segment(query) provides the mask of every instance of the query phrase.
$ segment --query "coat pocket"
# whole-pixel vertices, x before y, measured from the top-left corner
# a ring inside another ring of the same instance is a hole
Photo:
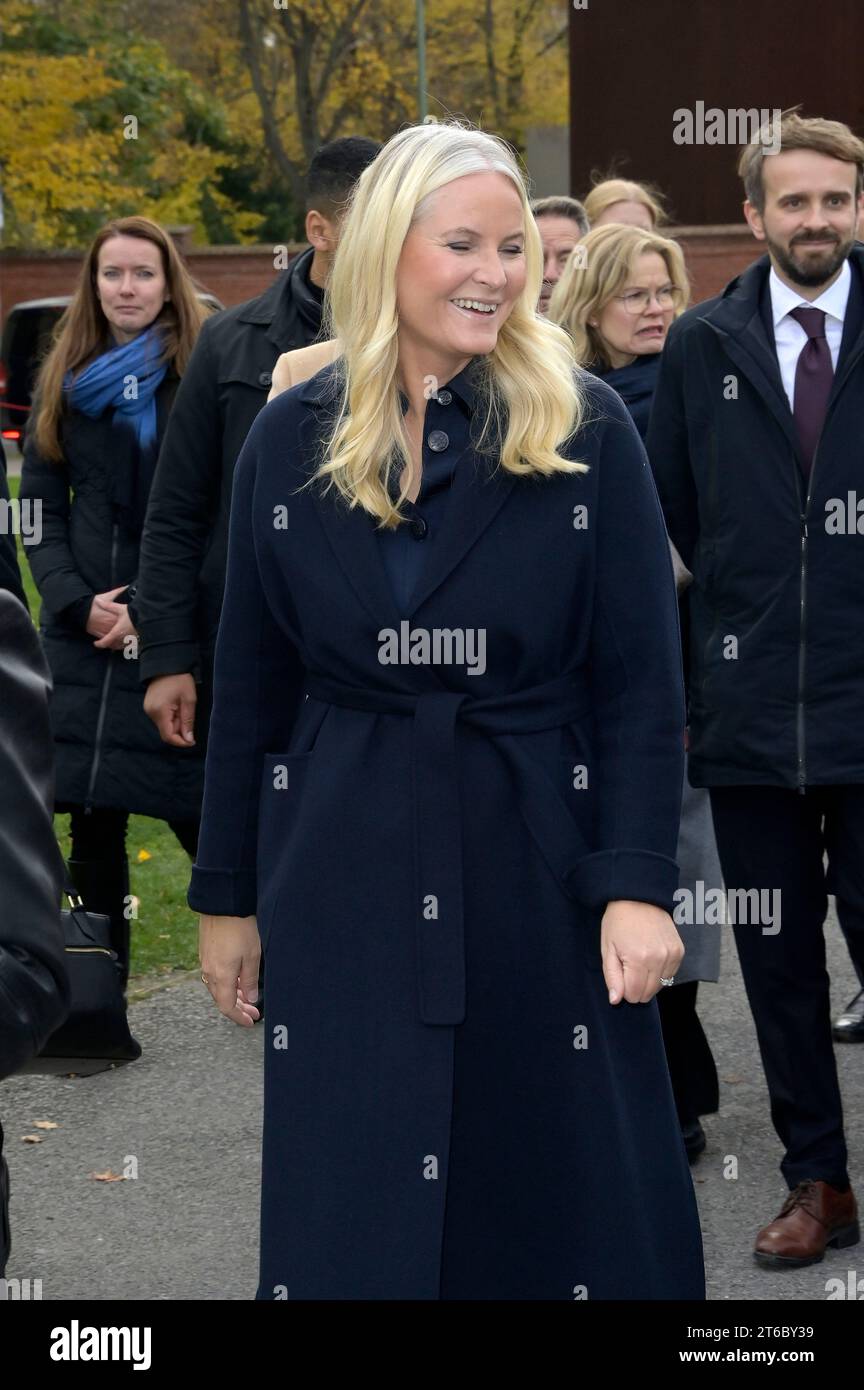
[[[257,921],[262,948],[266,950],[277,914],[278,901],[290,875],[291,861],[296,848],[297,833],[301,817],[303,797],[313,751],[295,754],[265,752],[260,789],[257,855],[258,901]]]
[[[602,972],[601,940],[601,929],[602,919],[605,908],[594,910],[579,906],[578,910],[578,918],[575,926],[582,942],[585,962],[589,970],[596,972]]]

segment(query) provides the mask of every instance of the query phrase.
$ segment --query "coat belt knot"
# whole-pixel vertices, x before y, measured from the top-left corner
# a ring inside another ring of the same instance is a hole
[[[466,692],[439,690],[415,692],[352,686],[330,676],[309,675],[304,688],[312,699],[347,708],[413,717],[412,792],[414,820],[415,900],[420,1018],[426,1024],[455,1025],[464,1021],[466,989],[462,849],[462,820],[456,752],[456,720],[489,735],[506,759],[515,784],[521,812],[537,846],[565,893],[577,861],[589,852],[581,832],[554,783],[519,742],[518,735],[565,726],[583,718],[591,708],[586,673],[579,669],[544,683],[500,696],[476,697]]]

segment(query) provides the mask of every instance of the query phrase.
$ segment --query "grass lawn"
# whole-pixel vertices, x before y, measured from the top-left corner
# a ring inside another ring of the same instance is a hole
[[[190,859],[166,824],[151,818],[132,815],[130,819],[127,841],[130,865],[130,892],[138,898],[138,917],[132,921],[131,974],[136,975],[166,973],[194,968],[197,964],[197,918],[184,903],[189,880]],[[19,562],[32,616],[38,623],[40,602],[19,535],[18,540]],[[69,815],[56,815],[55,829],[64,854],[69,855]],[[17,498],[20,479],[9,477],[10,494]]]

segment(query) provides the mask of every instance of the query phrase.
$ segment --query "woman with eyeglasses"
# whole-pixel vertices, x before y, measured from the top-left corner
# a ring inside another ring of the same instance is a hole
[[[631,225],[609,224],[591,230],[574,249],[550,303],[549,315],[570,333],[579,363],[602,378],[622,396],[644,441],[662,351],[671,324],[687,305],[689,290],[682,252],[676,242]]]
[[[689,288],[681,249],[674,241],[632,225],[611,224],[593,228],[574,250],[550,302],[549,317],[571,333],[579,363],[613,387],[624,400],[644,442],[663,349],[671,323],[687,307]],[[715,1112],[720,1104],[717,1073],[710,1047],[696,1012],[698,981],[717,981],[720,961],[720,926],[688,922],[685,907],[692,899],[680,894],[678,926],[686,951],[673,988],[659,991],[658,999],[668,1062],[681,1127],[689,1159],[694,1162],[707,1145],[699,1116]],[[680,868],[679,887],[698,899],[697,883],[703,882],[705,893],[723,886],[707,792],[692,788],[685,776],[677,857]],[[680,603],[686,606],[689,576],[673,550]]]

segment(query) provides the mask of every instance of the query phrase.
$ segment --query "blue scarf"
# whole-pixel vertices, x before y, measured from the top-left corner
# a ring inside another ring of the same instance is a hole
[[[151,327],[126,344],[112,347],[98,357],[73,379],[68,372],[64,382],[71,406],[92,418],[100,418],[109,407],[115,408],[115,422],[133,431],[142,452],[147,452],[155,442],[157,430],[155,394],[166,374],[162,329]]]
[[[167,373],[162,328],[151,327],[126,344],[110,348],[88,365],[74,380],[68,373],[64,383],[70,405],[90,418],[99,419],[113,406],[112,426],[123,435],[110,450],[109,490],[116,518],[131,534],[140,535],[153,478],[158,450],[156,393]]]

